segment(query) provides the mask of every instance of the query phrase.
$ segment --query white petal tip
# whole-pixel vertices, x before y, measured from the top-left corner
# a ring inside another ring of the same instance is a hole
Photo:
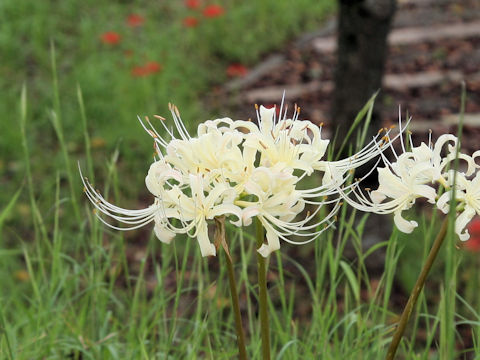
[[[265,258],[269,256],[272,251],[271,251],[267,245],[263,244],[257,251]]]
[[[279,249],[279,247],[274,247],[268,245],[268,244],[264,244],[258,249],[257,250],[259,254],[266,258],[274,251]]]
[[[401,212],[397,212],[394,216],[394,222],[397,227],[401,232],[409,234],[410,233],[419,225],[416,221],[409,221],[405,219],[401,216]]]
[[[216,256],[216,250],[214,245],[212,244],[208,244],[208,246],[201,246],[201,253],[202,257],[212,256]]]
[[[154,232],[157,238],[162,242],[168,244],[170,244],[173,239],[175,235],[174,233],[162,227],[156,226],[154,228]]]
[[[462,242],[464,242],[470,239],[470,233],[469,235],[468,231],[463,232],[465,233],[458,234],[459,238]]]

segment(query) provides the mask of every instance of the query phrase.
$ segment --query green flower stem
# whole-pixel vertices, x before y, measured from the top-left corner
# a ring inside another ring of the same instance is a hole
[[[270,338],[269,329],[267,288],[266,269],[266,258],[265,258],[257,252],[258,277],[259,293],[259,300],[260,320],[261,328],[262,350],[262,360],[270,360]],[[257,217],[255,218],[256,226],[257,248],[259,248],[264,242],[264,231],[263,226]]]
[[[231,298],[234,314],[237,337],[237,341],[239,353],[239,360],[246,360],[247,358],[245,337],[243,327],[239,303],[238,294],[233,263],[226,240],[225,231],[225,216],[215,218],[216,229],[215,236],[215,243],[218,248],[221,243],[226,255],[227,269],[229,280]]]
[[[424,286],[425,281],[445,238],[448,225],[448,217],[446,217],[443,222],[440,230],[433,244],[429,254],[418,278],[402,314],[385,359],[388,360],[393,360],[395,356],[397,349],[405,330],[407,324],[417,301],[418,297]]]

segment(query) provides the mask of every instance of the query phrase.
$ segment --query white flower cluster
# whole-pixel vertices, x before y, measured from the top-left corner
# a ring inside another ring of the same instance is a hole
[[[393,213],[395,223],[398,229],[405,233],[410,233],[418,226],[418,222],[406,220],[402,216],[402,212],[411,208],[415,202],[417,198],[425,198],[429,203],[434,204],[444,213],[449,213],[454,183],[455,187],[456,210],[458,214],[455,225],[455,230],[461,240],[466,241],[470,236],[465,228],[475,214],[480,214],[480,167],[475,160],[480,155],[480,151],[476,151],[472,156],[459,152],[457,157],[465,167],[465,171],[454,171],[453,167],[457,152],[458,137],[450,134],[445,134],[440,136],[434,144],[429,140],[428,145],[422,142],[420,146],[414,147],[410,135],[409,140],[411,151],[406,151],[402,140],[402,153],[398,156],[392,146],[391,149],[396,161],[391,162],[382,154],[385,167],[377,168],[379,185],[378,189],[373,191],[367,189],[369,196],[362,192],[358,184],[354,184],[354,189],[349,193],[355,196],[354,200],[345,196],[348,203],[359,210],[381,214]]]
[[[314,240],[323,231],[333,223],[342,198],[339,193],[353,186],[343,186],[354,169],[376,157],[383,151],[383,144],[390,141],[389,132],[379,141],[380,134],[355,155],[339,161],[323,161],[329,141],[321,138],[322,127],[307,121],[298,120],[299,110],[296,106],[293,118],[287,118],[287,110],[282,101],[278,120],[275,108],[256,107],[258,123],[227,118],[206,121],[198,126],[197,136],[191,137],[181,120],[178,110],[174,105],[170,106],[177,134],[166,126],[164,118],[158,117],[166,131],[168,140],[157,132],[148,119],[142,125],[155,141],[156,161],[152,163],[146,177],[146,186],[155,197],[154,203],[144,210],[129,210],[117,207],[106,200],[84,179],[85,193],[100,212],[128,225],[128,229],[134,229],[154,221],[154,232],[161,241],[169,243],[176,233],[185,233],[197,239],[203,256],[216,255],[216,250],[208,235],[208,222],[216,217],[225,216],[236,226],[248,226],[256,216],[265,229],[267,242],[257,250],[265,257],[280,247],[279,239],[299,245]],[[323,178],[318,187],[300,190],[299,181],[315,172],[323,173]],[[319,218],[319,210],[328,203],[328,210],[323,217]],[[292,237],[299,239],[303,236],[304,241],[293,241]],[[301,213],[306,215],[299,219]]]

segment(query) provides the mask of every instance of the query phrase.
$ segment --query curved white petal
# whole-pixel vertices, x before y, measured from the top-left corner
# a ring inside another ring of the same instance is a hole
[[[433,204],[435,203],[435,199],[437,194],[436,190],[430,186],[426,185],[414,185],[412,191],[414,195],[424,197],[428,200],[427,201]]]
[[[437,201],[437,208],[445,214],[447,214],[448,213],[450,208],[449,202],[451,199],[451,195],[452,197],[451,191],[446,191],[448,192],[443,193]]]
[[[258,206],[256,206],[258,205],[250,206],[242,210],[242,221],[245,226],[249,226],[252,222],[252,218],[256,216],[260,213],[260,210]]]
[[[403,232],[406,233],[411,233],[418,225],[419,224],[415,221],[409,221],[403,218],[401,214],[402,210],[397,210],[394,214],[394,222],[398,229]]]
[[[202,257],[210,256],[214,256],[216,255],[216,251],[215,247],[210,241],[208,235],[208,226],[206,222],[207,221],[201,220],[200,221],[197,225],[197,240],[199,244],[201,252]]]
[[[154,230],[154,232],[157,238],[162,242],[168,244],[170,244],[174,237],[175,237],[175,233],[171,231],[165,227],[161,224],[155,223]]]
[[[461,241],[465,241],[469,239],[470,235],[467,229],[465,229],[467,225],[471,220],[475,214],[476,213],[475,209],[472,208],[467,206],[463,212],[458,216],[455,222],[455,231],[458,235]],[[462,232],[464,230],[466,231]]]
[[[266,244],[262,244],[260,248],[256,250],[264,257],[268,257],[273,251],[280,249],[280,244],[278,235],[274,228],[267,222],[261,217],[259,217],[260,220],[265,229],[266,233],[266,238],[267,242]]]

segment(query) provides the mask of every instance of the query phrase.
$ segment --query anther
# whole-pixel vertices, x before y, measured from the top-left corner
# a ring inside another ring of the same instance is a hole
[[[148,132],[152,138],[157,138],[157,136],[152,130],[148,130]]]

